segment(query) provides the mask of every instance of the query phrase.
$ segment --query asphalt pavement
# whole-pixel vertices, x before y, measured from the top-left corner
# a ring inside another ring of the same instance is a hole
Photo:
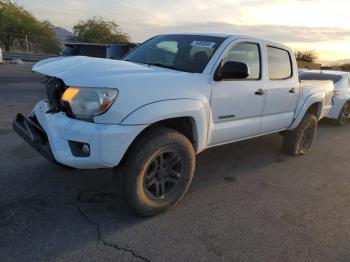
[[[282,136],[275,134],[208,150],[197,156],[197,167],[193,184],[182,202],[165,214],[152,218],[139,218],[129,211],[120,198],[116,188],[112,170],[97,170],[83,171],[58,166],[48,162],[33,150],[12,131],[11,123],[18,112],[28,114],[37,101],[45,97],[42,76],[30,71],[30,65],[0,65],[0,261],[203,261],[335,261],[350,262],[350,123],[342,127],[335,126],[329,121],[321,121],[317,139],[312,150],[307,156],[291,157],[281,153]]]

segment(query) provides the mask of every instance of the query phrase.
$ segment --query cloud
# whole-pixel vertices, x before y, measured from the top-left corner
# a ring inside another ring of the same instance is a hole
[[[122,30],[131,36],[132,41],[139,42],[157,34],[171,32],[187,32],[191,31],[204,32],[230,32],[242,34],[251,34],[296,46],[305,46],[310,49],[322,46],[324,52],[338,51],[340,42],[342,52],[339,56],[343,55],[349,58],[350,52],[349,46],[350,36],[349,14],[350,6],[350,0],[294,0],[220,0],[219,2],[210,0],[144,0],[140,1],[126,0],[110,0],[106,1],[88,0],[57,0],[53,1],[41,0],[14,0],[29,10],[40,19],[50,21],[57,26],[61,26],[71,31],[74,24],[80,20],[84,20],[96,16],[101,16],[108,20],[112,20],[119,24]]]
[[[14,0],[30,10],[41,19],[48,19],[56,25],[71,29],[77,21],[99,15],[108,19],[113,20],[118,24],[137,41],[143,40],[144,38],[165,30],[186,30],[236,32],[249,34],[253,33],[258,35],[275,39],[286,39],[290,41],[301,41],[309,42],[315,39],[326,41],[333,38],[348,39],[345,35],[349,33],[350,28],[348,22],[350,4],[349,0],[335,0],[331,3],[327,0],[221,0],[219,3],[211,0],[145,0],[141,1],[123,0],[98,1],[94,0],[60,0],[50,1],[50,5],[47,5],[47,0]],[[335,28],[343,27],[348,29]]]
[[[309,43],[313,42],[338,41],[350,41],[350,29],[337,28],[317,27],[286,26],[270,25],[241,25],[218,22],[209,22],[203,23],[188,24],[180,26],[166,28],[172,32],[177,31],[182,31],[187,32],[191,31],[202,32],[213,32],[218,31],[226,33],[252,34],[253,35],[278,41],[291,43],[304,42]]]
[[[293,26],[271,25],[243,25],[220,22],[207,22],[203,23],[188,23],[180,25],[170,26],[164,26],[154,25],[150,27],[143,25],[149,29],[146,31],[141,31],[136,33],[143,39],[162,33],[191,32],[217,32],[239,34],[252,35],[268,39],[285,43],[310,43],[317,42],[340,41],[350,41],[350,29],[346,29],[333,27],[309,27]],[[137,31],[137,27],[132,29]]]

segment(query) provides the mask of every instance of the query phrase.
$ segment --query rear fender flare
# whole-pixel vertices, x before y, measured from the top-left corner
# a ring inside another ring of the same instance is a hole
[[[309,108],[316,103],[320,103],[320,106],[318,107],[317,114],[316,116],[318,120],[322,119],[325,115],[324,109],[323,109],[325,102],[325,95],[320,93],[318,93],[309,97],[306,101],[301,107],[294,120],[288,129],[288,130],[292,130],[298,127],[298,126],[304,117]]]

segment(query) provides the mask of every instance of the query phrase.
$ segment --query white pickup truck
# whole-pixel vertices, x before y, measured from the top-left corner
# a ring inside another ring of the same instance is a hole
[[[208,148],[280,131],[284,137],[283,150],[290,155],[300,155],[308,152],[315,138],[318,121],[330,111],[333,88],[333,82],[299,82],[296,60],[291,49],[283,45],[249,36],[221,34],[203,34],[193,33],[160,35],[152,38],[136,48],[121,61],[84,57],[73,57],[39,62],[32,69],[49,77],[46,86],[48,101],[39,102],[28,117],[19,114],[13,124],[15,131],[39,152],[47,158],[64,165],[80,169],[109,168],[115,167],[115,172],[120,178],[122,195],[127,203],[136,213],[147,216],[159,214],[172,206],[182,198],[190,186],[195,168],[195,155]]]

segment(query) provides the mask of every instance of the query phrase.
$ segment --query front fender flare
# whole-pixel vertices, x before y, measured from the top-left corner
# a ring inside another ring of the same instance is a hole
[[[138,108],[129,114],[122,120],[120,124],[125,125],[146,125],[148,126],[157,122],[164,120],[181,117],[189,117],[193,119],[194,123],[194,138],[196,142],[196,146],[195,151],[198,153],[204,150],[206,146],[207,142],[208,124],[208,114],[203,103],[198,100],[190,99],[174,99],[168,100],[158,101],[144,105]]]

